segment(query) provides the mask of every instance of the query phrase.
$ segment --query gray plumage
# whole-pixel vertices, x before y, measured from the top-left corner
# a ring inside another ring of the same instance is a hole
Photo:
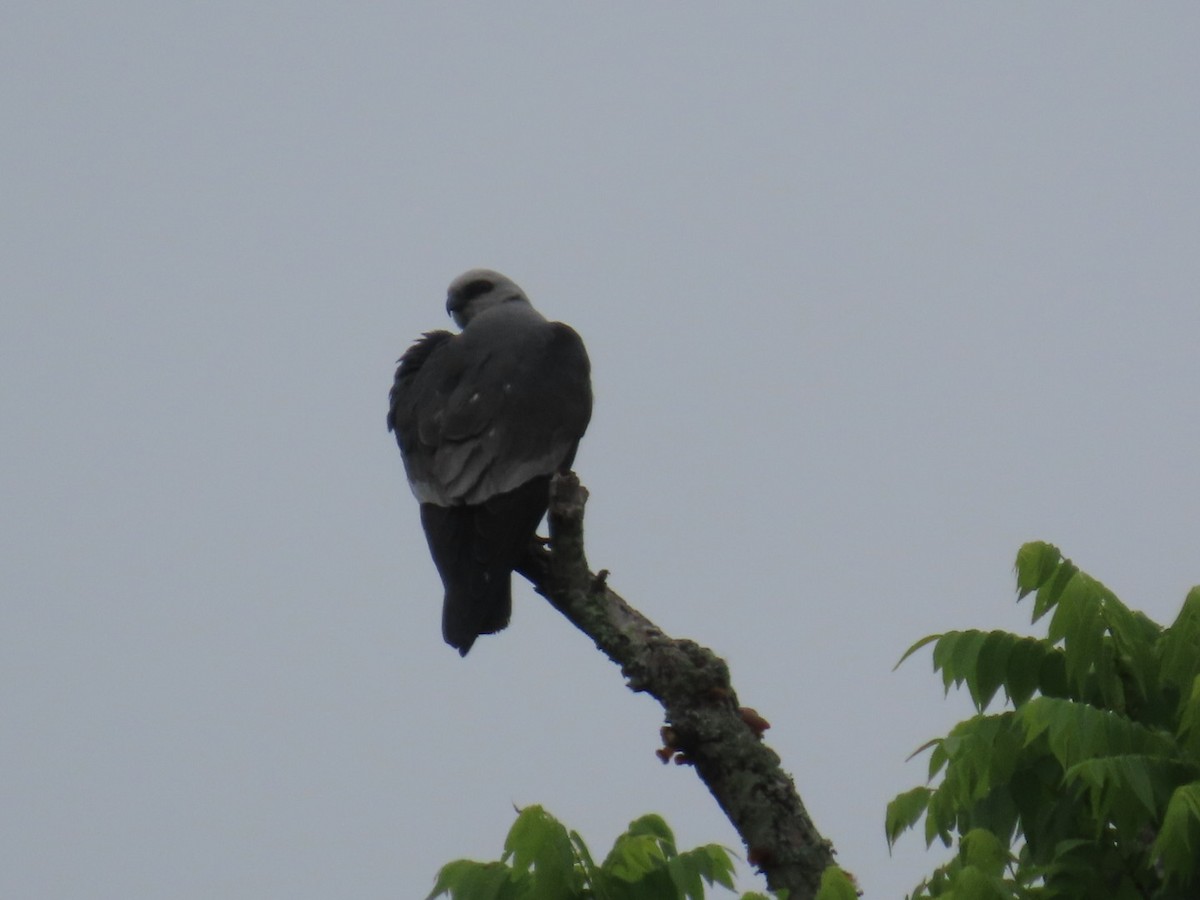
[[[473,269],[451,282],[445,306],[462,333],[427,332],[401,357],[390,396],[388,427],[396,435],[410,485],[421,506],[421,517],[432,557],[444,584],[443,637],[465,656],[478,635],[499,631],[507,625],[511,614],[511,572],[523,556],[547,507],[550,477],[557,471],[569,470],[591,415],[590,364],[579,336],[569,326],[545,320],[515,283],[493,270]]]

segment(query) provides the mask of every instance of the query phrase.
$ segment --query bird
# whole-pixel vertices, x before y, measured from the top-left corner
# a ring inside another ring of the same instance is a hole
[[[570,326],[544,318],[515,281],[492,269],[475,268],[453,279],[447,291],[446,310],[461,331],[426,331],[400,358],[389,396],[388,427],[397,440],[409,485],[420,505],[420,516],[429,550],[444,587],[442,627],[444,641],[465,657],[478,637],[505,629],[511,618],[511,574],[527,550],[548,507],[550,483],[555,473],[569,471],[591,417],[593,401],[588,354],[579,335]]]

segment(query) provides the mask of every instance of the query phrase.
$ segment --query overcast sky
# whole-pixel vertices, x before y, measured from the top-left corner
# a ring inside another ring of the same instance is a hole
[[[661,712],[524,583],[517,585],[512,627],[461,658],[440,640],[440,587],[384,414],[395,360],[422,331],[445,326],[445,285],[467,267],[493,266],[519,282],[542,312],[579,330],[591,354],[597,407],[575,465],[590,494],[588,556],[618,591],[673,635],[693,638],[728,658],[742,703],[758,708],[813,817],[871,897],[899,897],[940,860],[912,834],[887,856],[883,808],[926,771],[907,754],[970,711],[965,696],[944,698],[926,653],[893,674],[894,661],[919,636],[956,627],[1028,629],[1029,606],[1016,606],[1011,564],[1022,541],[1048,539],[1133,605],[1167,622],[1200,574],[1197,339],[1200,334],[1200,8],[1195,3],[453,4],[9,3],[0,19],[0,403],[0,847],[0,896],[35,898],[418,898],[453,857],[497,858],[516,805],[543,804],[602,852],[631,818],[661,812],[685,845],[740,842],[692,771],[656,760]]]

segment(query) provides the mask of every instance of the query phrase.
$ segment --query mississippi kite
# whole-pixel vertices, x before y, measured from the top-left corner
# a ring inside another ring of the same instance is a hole
[[[462,332],[434,331],[422,335],[401,358],[390,394],[388,428],[395,433],[411,489],[420,503],[421,519],[432,556],[445,588],[442,625],[444,640],[465,656],[478,636],[499,631],[508,625],[511,612],[511,577],[547,508],[551,476],[569,469],[591,416],[590,362],[579,336],[569,326],[544,319],[514,282],[494,270],[473,269],[456,278],[450,285],[445,307]]]

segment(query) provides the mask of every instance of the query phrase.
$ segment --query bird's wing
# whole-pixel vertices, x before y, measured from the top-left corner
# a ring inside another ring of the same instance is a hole
[[[445,365],[425,368],[429,359],[444,356],[447,344],[456,338],[451,332],[442,330],[425,333],[405,352],[398,362],[393,385],[389,394],[388,429],[394,433],[400,450],[410,484],[420,500],[421,494],[416,484],[430,482],[431,451],[420,440],[418,398],[430,395],[432,381],[428,373]]]
[[[457,336],[437,331],[422,338],[402,358],[393,389],[389,425],[396,432],[412,488],[419,500],[444,505],[477,504],[514,489],[533,478],[570,465],[591,414],[590,365],[579,335],[565,325],[515,316],[508,318],[493,316],[485,328],[482,320]]]

